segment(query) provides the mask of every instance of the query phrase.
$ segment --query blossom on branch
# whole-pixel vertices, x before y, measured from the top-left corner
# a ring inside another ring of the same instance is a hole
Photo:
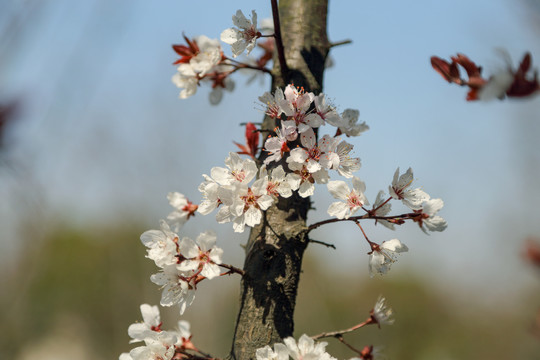
[[[229,28],[223,31],[220,37],[222,41],[230,45],[234,58],[241,54],[245,50],[248,55],[255,46],[257,38],[262,36],[261,32],[257,29],[257,13],[252,9],[251,21],[245,17],[241,10],[237,10],[236,15],[233,15],[232,20],[235,27]]]
[[[134,323],[128,327],[128,335],[133,339],[129,342],[132,343],[142,341],[147,338],[154,338],[157,334],[157,333],[162,331],[161,328],[162,322],[161,324],[159,309],[157,306],[151,306],[147,304],[142,304],[140,308],[143,319],[143,323]]]
[[[186,198],[183,194],[176,192],[170,192],[167,197],[170,204],[175,210],[168,215],[167,219],[170,225],[174,226],[174,230],[177,231],[190,217],[194,216],[198,208],[198,205],[194,204]]]
[[[443,231],[447,228],[447,223],[442,217],[435,215],[442,208],[444,204],[443,200],[439,199],[429,199],[423,203],[421,209],[413,211],[421,215],[412,219],[418,223],[423,232],[427,234],[426,230],[433,231]]]
[[[372,322],[378,324],[378,326],[387,324],[390,325],[394,323],[394,319],[392,318],[393,312],[392,308],[387,307],[385,298],[380,295],[374,307],[371,311],[370,314]]]
[[[177,268],[182,271],[200,271],[200,275],[205,277],[211,279],[220,275],[220,271],[218,266],[222,261],[223,250],[215,245],[217,237],[215,233],[211,231],[207,231],[202,233],[197,237],[196,242],[187,237],[183,238],[179,244],[179,253],[181,256],[180,261]]]
[[[330,205],[328,209],[328,214],[331,216],[335,216],[339,219],[347,219],[363,206],[369,204],[367,199],[364,194],[366,188],[365,183],[356,177],[352,178],[353,187],[352,191],[344,181],[330,181],[327,185],[328,190],[333,197],[337,199],[344,200],[344,202],[335,202]]]
[[[409,188],[413,181],[414,181],[412,168],[409,168],[405,173],[400,176],[399,173],[399,166],[394,174],[393,180],[391,186],[389,186],[389,192],[392,197],[397,200],[402,200],[403,204],[410,208],[412,210],[417,210],[421,208],[421,204],[425,201],[429,199],[429,195],[420,189],[419,188],[413,189]]]
[[[374,273],[382,274],[386,274],[390,269],[391,265],[397,260],[397,254],[408,251],[408,247],[400,242],[398,239],[392,239],[388,241],[385,241],[380,245],[374,243],[370,243],[373,250],[369,253],[370,257],[369,262],[369,266],[370,276],[373,277]]]

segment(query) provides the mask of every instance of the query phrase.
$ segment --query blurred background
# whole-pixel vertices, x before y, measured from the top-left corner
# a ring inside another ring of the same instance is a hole
[[[10,0],[0,2],[0,309],[0,359],[111,359],[130,349],[127,327],[140,319],[140,303],[159,304],[160,290],[148,280],[155,269],[138,238],[143,231],[157,227],[170,210],[166,197],[169,191],[180,191],[197,203],[201,198],[196,188],[213,166],[221,166],[228,152],[237,150],[231,141],[244,142],[242,122],[262,120],[255,98],[269,89],[269,78],[247,84],[248,77],[236,76],[236,91],[226,94],[218,107],[208,104],[209,88],[202,87],[193,98],[178,100],[179,90],[171,83],[176,57],[170,45],[184,42],[181,35],[219,37],[238,8],[246,14],[256,8],[260,19],[270,17],[270,1],[202,1]],[[333,67],[326,72],[325,91],[339,109],[356,108],[371,129],[360,137],[349,139],[364,164],[357,175],[367,183],[367,196],[372,202],[380,189],[386,190],[397,167],[413,167],[417,186],[446,202],[441,214],[449,223],[447,231],[426,236],[415,224],[406,224],[394,232],[368,223],[365,228],[372,240],[379,242],[397,237],[409,247],[386,277],[369,279],[367,264],[369,248],[354,224],[332,224],[313,233],[315,239],[336,244],[336,251],[315,244],[308,249],[297,307],[296,336],[346,328],[363,321],[381,293],[397,314],[395,326],[364,329],[346,337],[359,348],[373,343],[390,359],[540,359],[540,336],[536,323],[540,306],[540,272],[526,257],[526,239],[540,243],[540,190],[540,98],[467,104],[466,90],[446,83],[429,65],[431,55],[447,58],[460,51],[484,67],[485,75],[507,66],[494,50],[502,47],[511,54],[515,66],[527,50],[532,53],[534,66],[540,64],[540,0],[522,0],[342,2],[330,2],[328,30],[332,42],[350,39],[354,43],[332,49]],[[229,277],[200,284],[196,300],[182,318],[191,321],[194,344],[221,358],[229,352],[237,306],[239,278]],[[224,261],[242,267],[244,235],[233,234],[231,224],[217,224],[212,216],[196,216],[180,233],[192,237],[209,228],[218,232],[218,245],[225,249]],[[314,198],[316,210],[310,214],[310,223],[327,218],[326,209],[333,200],[321,186]],[[339,358],[350,358],[355,354],[331,339],[328,351]],[[177,308],[162,310],[165,330],[176,326]]]

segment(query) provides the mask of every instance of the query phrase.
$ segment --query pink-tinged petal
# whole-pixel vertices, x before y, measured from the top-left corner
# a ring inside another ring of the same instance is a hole
[[[330,181],[327,185],[328,190],[333,197],[337,199],[346,200],[351,191],[350,190],[348,186],[344,181],[338,180],[336,181]]]
[[[397,253],[406,252],[408,251],[408,247],[397,239],[390,239],[392,240],[385,241],[381,244],[381,248],[383,248]]]
[[[328,211],[327,211],[330,216],[334,216],[340,219],[348,218],[350,216],[349,209],[349,208],[346,203],[342,202],[334,202],[329,206]]]
[[[217,265],[209,263],[208,263],[206,264],[205,264],[202,271],[201,270],[201,275],[207,277],[205,278],[211,279],[219,276],[220,274],[220,269]]]
[[[197,257],[199,254],[199,249],[195,242],[191,239],[187,237],[185,237],[180,241],[179,246],[179,250],[182,255],[186,258],[190,259],[191,258]]]
[[[213,248],[215,246],[217,238],[216,234],[212,231],[206,231],[198,235],[197,240],[197,244],[199,245],[200,249],[202,252],[206,252]]]

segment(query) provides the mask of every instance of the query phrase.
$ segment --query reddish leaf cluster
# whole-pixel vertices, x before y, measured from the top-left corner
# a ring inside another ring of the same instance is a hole
[[[173,44],[172,47],[177,54],[182,57],[173,63],[175,65],[183,63],[189,63],[190,60],[200,52],[200,50],[195,40],[191,40],[183,34],[183,36],[188,46],[179,44]]]
[[[255,159],[258,150],[259,140],[259,136],[260,138],[259,132],[254,124],[249,121],[246,125],[245,135],[246,141],[245,145],[234,142],[240,149],[239,154],[243,154],[248,155]]]
[[[452,56],[450,62],[435,56],[431,56],[431,65],[447,82],[469,87],[469,91],[467,95],[467,101],[479,100],[479,92],[495,78],[493,76],[486,80],[481,75],[482,68],[478,66],[466,56],[458,53],[456,56]],[[526,52],[519,66],[515,71],[509,63],[506,70],[513,79],[509,86],[502,89],[502,96],[515,97],[525,97],[533,94],[540,89],[540,85],[537,78],[537,73],[535,70],[532,77],[528,74],[531,69],[531,54]],[[463,68],[467,74],[468,80],[461,78],[459,66]]]

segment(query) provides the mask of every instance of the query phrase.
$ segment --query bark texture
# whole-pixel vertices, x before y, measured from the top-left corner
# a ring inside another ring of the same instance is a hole
[[[235,330],[231,357],[238,360],[255,359],[255,349],[281,341],[284,337],[293,336],[294,324],[293,318],[303,254],[309,240],[303,232],[306,228],[306,217],[311,204],[310,199],[301,198],[295,194],[290,198],[281,200],[267,211],[260,225],[252,229],[246,248],[245,271],[241,286],[240,307]],[[328,0],[280,0],[279,10],[283,40],[288,71],[283,75],[276,56],[274,60],[272,91],[291,83],[317,94],[321,92],[325,61],[330,47],[326,32],[326,25]],[[273,119],[266,117],[263,123],[262,130],[273,129],[276,125]],[[263,140],[268,133],[263,133]]]

